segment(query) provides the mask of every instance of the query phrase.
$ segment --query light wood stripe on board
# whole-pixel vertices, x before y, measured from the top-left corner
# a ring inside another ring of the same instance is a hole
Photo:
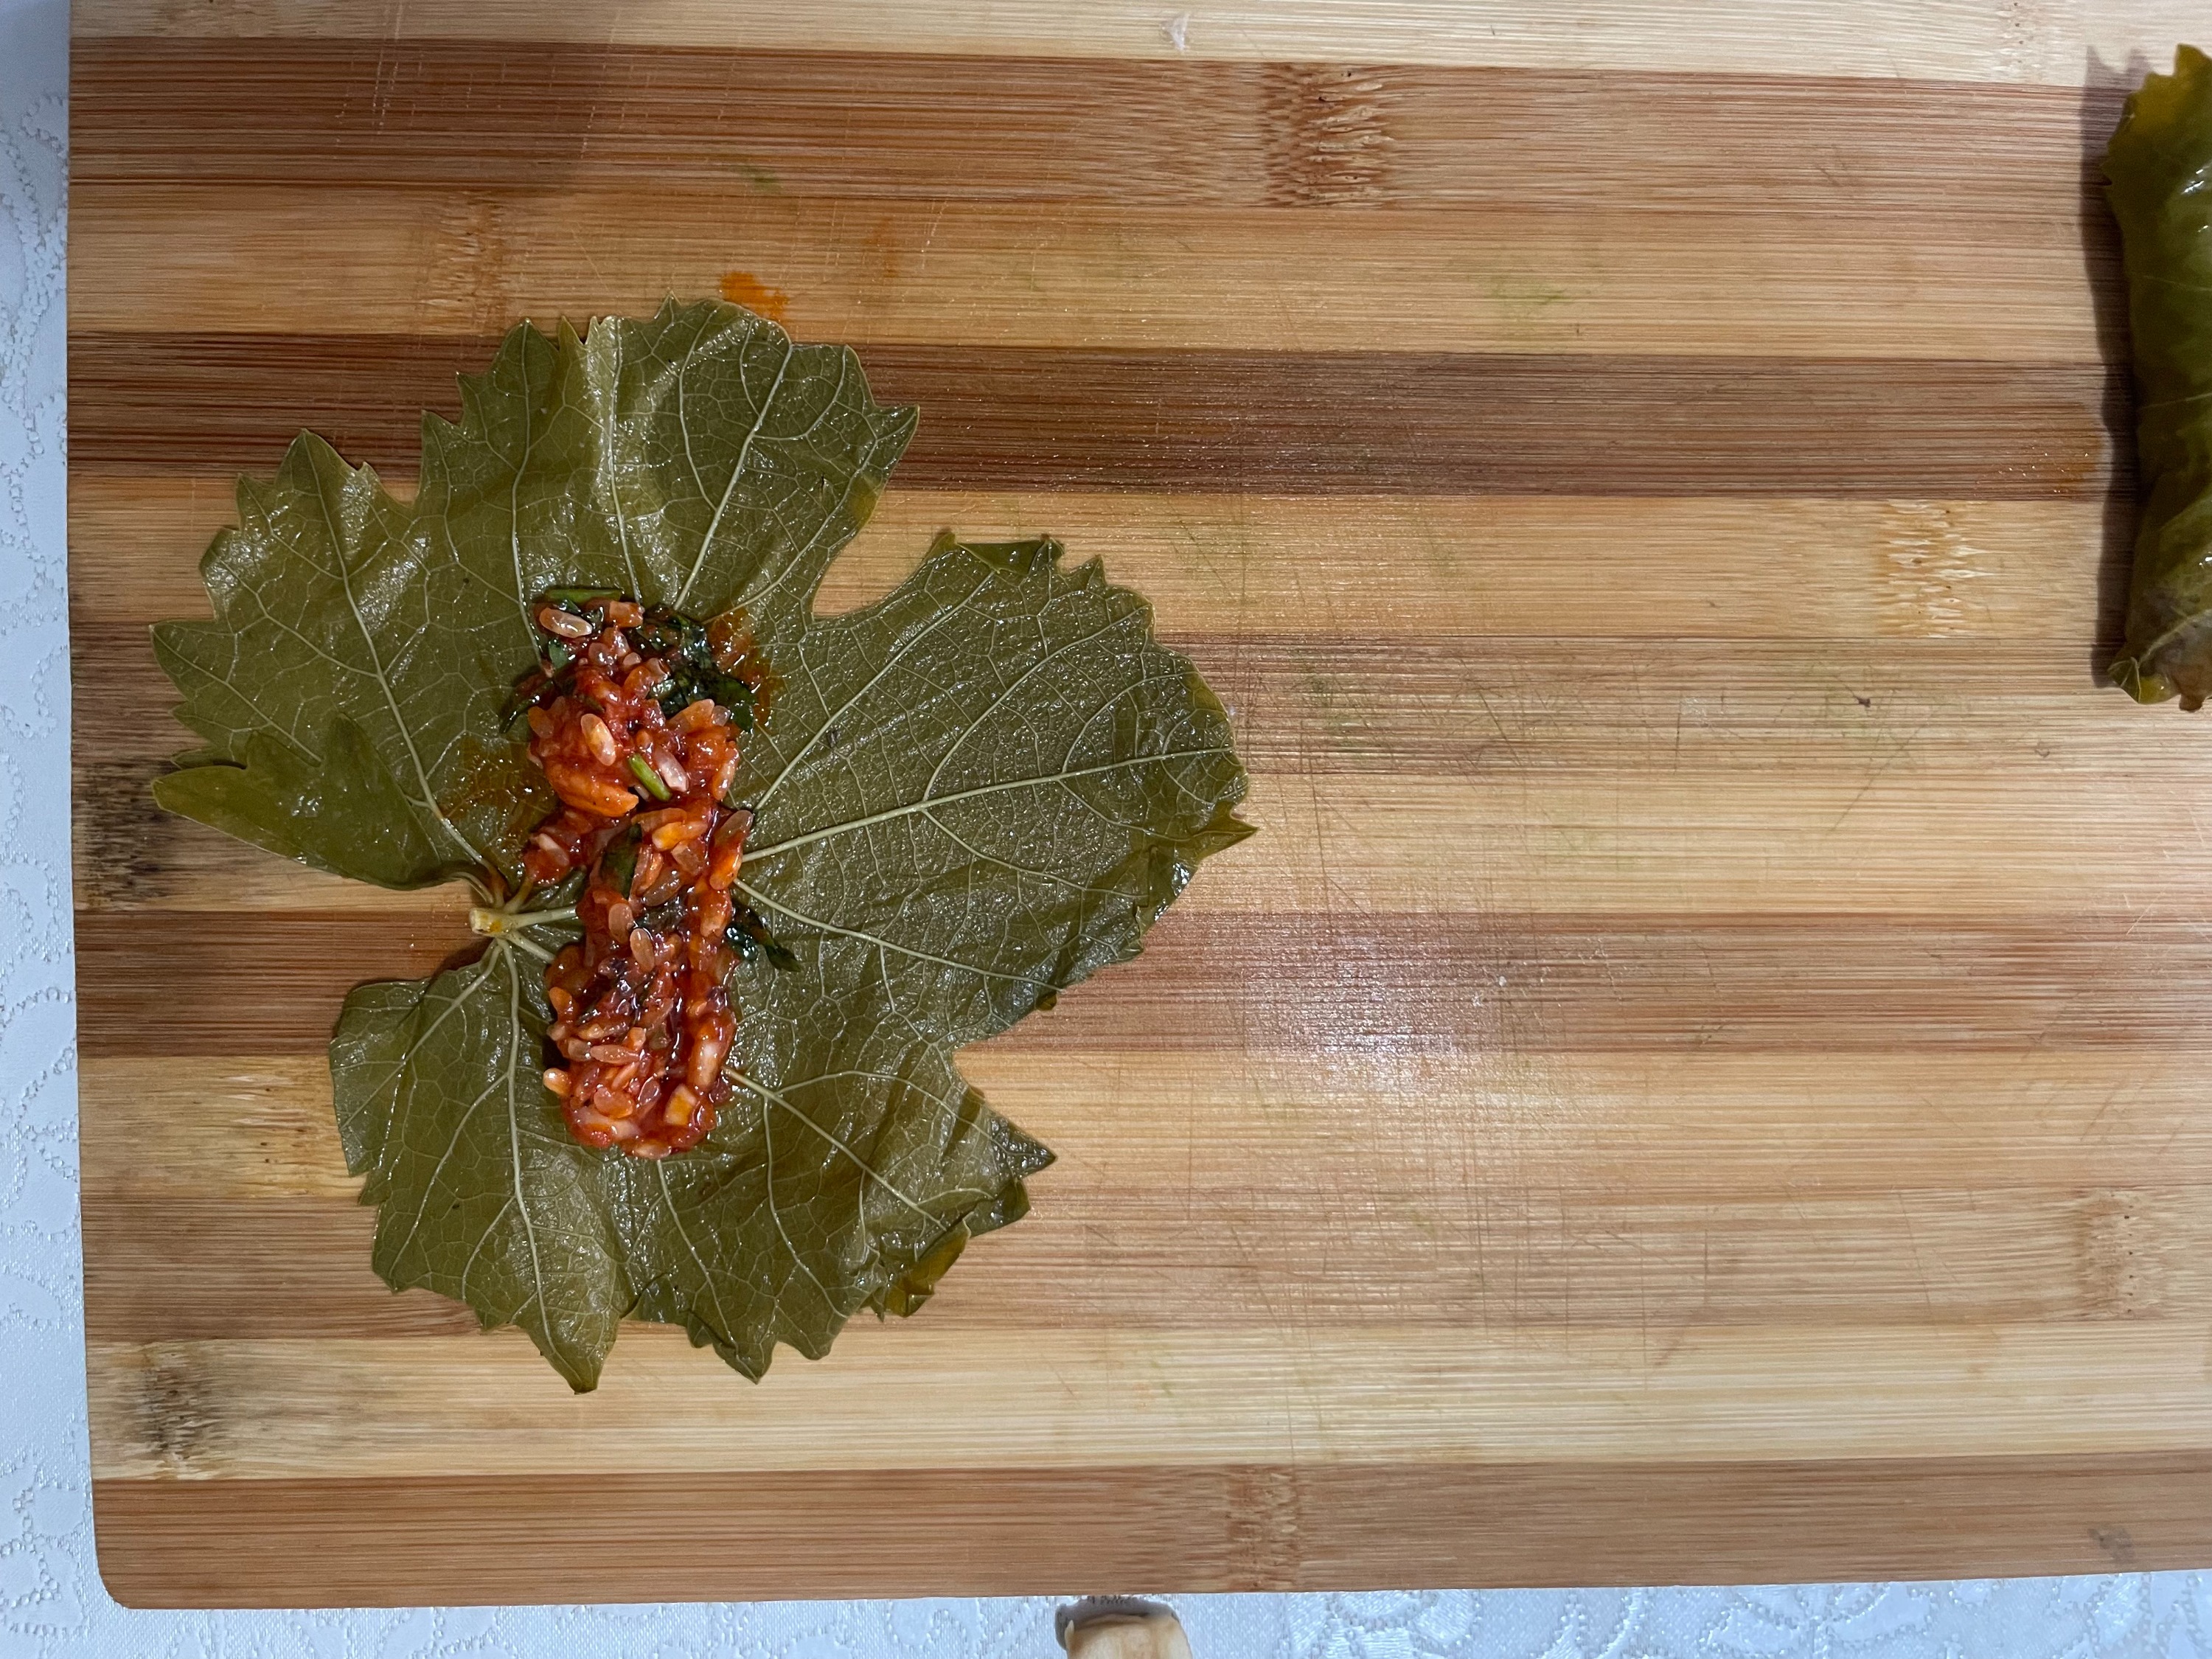
[[[867,205],[740,193],[535,192],[522,198],[417,189],[354,193],[335,222],[322,191],[103,189],[72,217],[73,251],[116,272],[72,317],[88,332],[312,332],[337,305],[359,331],[482,333],[516,319],[652,313],[666,297],[716,295],[732,272],[792,297],[775,307],[797,337],[854,344],[972,343],[996,347],[1249,351],[1558,353],[1728,357],[1935,358],[2077,365],[2095,359],[2099,341],[2075,198],[2037,222],[1930,218],[1917,231],[1892,223],[1879,243],[1837,216],[1697,213],[1641,222],[1542,210],[1474,208],[1364,214],[1351,227],[1332,213],[1278,210],[1060,208],[1041,223],[1033,205]],[[603,250],[627,240],[623,286],[608,283]],[[246,290],[234,278],[241,264],[270,270],[271,280]],[[1915,257],[1900,261],[1891,236],[1910,240]]]
[[[1498,763],[1461,776],[1258,773],[1246,814],[1265,836],[1248,863],[1207,869],[1201,890],[1206,908],[1225,915],[1389,912],[1468,917],[1549,902],[1558,912],[1729,918],[1802,909],[1869,912],[1907,902],[1928,916],[2006,922],[2085,914],[2205,921],[2212,854],[2198,836],[2209,805],[2195,789],[2175,793],[2168,767],[2105,775],[2115,792],[2161,800],[2128,819],[2094,799],[2050,805],[2070,775],[2024,748],[2009,777],[1985,769],[1934,771],[1926,758],[1870,753],[1856,773],[1686,769],[1647,779],[1626,763],[1612,776],[1542,775]],[[79,889],[84,917],[106,917],[127,933],[131,916],[212,917],[234,912],[349,917],[460,946],[467,890],[458,885],[398,896],[293,866],[155,809],[147,791],[160,763],[89,769],[79,776]]]
[[[2124,533],[2104,501],[2069,498],[2008,501],[1764,497],[1294,496],[1124,492],[943,492],[909,487],[899,471],[861,533],[833,562],[816,607],[825,614],[849,610],[888,592],[911,570],[940,527],[985,541],[1055,534],[1073,561],[1100,557],[1110,579],[1143,592],[1164,633],[1186,639],[1288,635],[1316,628],[1335,637],[1384,641],[1424,635],[1727,641],[1968,639],[2047,641],[2062,648],[2097,633],[2109,537]],[[71,615],[82,625],[131,627],[209,614],[197,562],[215,533],[239,521],[231,477],[79,475],[70,483]],[[139,642],[117,634],[118,658]],[[412,478],[384,475],[403,495]]]
[[[1761,776],[1788,774],[1798,783],[1865,785],[1875,770],[1937,779],[2157,775],[2201,726],[2172,706],[2146,715],[2097,681],[2092,641],[2013,643],[1964,639],[1668,640],[1417,634],[1369,637],[1316,633],[1167,635],[1225,699],[1243,758],[1269,776],[1373,777],[1384,794],[1392,778],[1560,783],[1613,780],[1622,773],[1723,775],[1756,793]],[[98,668],[74,714],[94,743],[87,765],[162,762],[191,734],[156,717],[176,699],[142,624],[84,625],[79,651]],[[2045,810],[2070,812],[2073,804],[2053,798]]]
[[[1468,1326],[1531,1333],[1640,1331],[1664,1347],[1692,1328],[1815,1332],[2140,1320],[2202,1308],[2212,1288],[2212,1186],[2006,1190],[1974,1206],[1938,1190],[1677,1195],[1493,1186],[1442,1192],[1434,1182],[1380,1181],[1338,1147],[1329,1164],[1359,1170],[1350,1180],[1217,1188],[1188,1180],[1175,1158],[1139,1170],[1127,1184],[1048,1171],[1030,1183],[1038,1209],[1018,1228],[974,1246],[988,1285],[971,1279],[932,1299],[925,1324],[935,1334],[1314,1329],[1351,1332]],[[477,1322],[463,1305],[420,1290],[395,1297],[368,1267],[374,1214],[346,1197],[219,1199],[171,1189],[86,1199],[86,1236],[102,1264],[87,1290],[89,1340],[140,1343],[325,1338],[360,1340],[466,1334]],[[1346,1249],[1316,1248],[1316,1215],[1339,1217]],[[1255,1273],[1253,1262],[1301,1262],[1296,1273]],[[1277,1157],[1313,1156],[1290,1136]],[[705,1372],[699,1391],[736,1384]],[[1459,1153],[1482,1160],[1486,1141]]]
[[[72,19],[76,38],[286,35],[378,40],[523,38],[619,46],[653,45],[1018,57],[1435,64],[1844,76],[2075,85],[2136,52],[2168,59],[2172,44],[2202,26],[2192,0],[2122,0],[2018,10],[1960,0],[1777,0],[1750,9],[1729,0],[1610,0],[1561,12],[1496,0],[1396,0],[1320,6],[1310,0],[1240,0],[1233,6],[1179,15],[1148,0],[1000,0],[988,8],[916,6],[896,0],[854,0],[818,11],[750,0],[676,0],[610,10],[602,0],[81,0]]]
[[[1210,866],[1201,886],[1209,909],[1238,915],[1406,913],[1477,917],[1492,909],[1729,918],[1801,910],[2024,921],[2094,913],[2130,919],[2194,918],[2212,863],[2201,827],[2209,804],[2176,765],[2199,728],[2170,708],[2147,714],[2090,678],[2091,655],[2079,646],[1996,649],[1984,642],[1544,640],[1172,635],[1230,702],[1255,782],[1246,813],[1264,831],[1258,856]],[[79,625],[88,663],[76,719],[96,754],[78,763],[79,902],[89,914],[216,913],[234,907],[359,917],[459,944],[460,890],[398,896],[314,874],[160,811],[148,789],[190,735],[149,713],[173,701],[137,625]]]
[[[2032,1431],[2045,1455],[2200,1449],[2212,1429],[2201,1372],[2212,1328],[2201,1318],[1924,1327],[1486,1328],[1480,1323],[1276,1330],[1133,1327],[1100,1332],[955,1329],[928,1318],[853,1323],[821,1362],[784,1355],[757,1386],[707,1370],[684,1333],[670,1327],[626,1327],[595,1393],[577,1397],[514,1328],[474,1336],[265,1339],[91,1346],[90,1411],[104,1431],[94,1476],[257,1480],[316,1474],[327,1480],[419,1474],[428,1446],[446,1474],[726,1470],[1112,1466],[1275,1461],[1446,1466],[1542,1457],[1568,1445],[1588,1460],[1650,1461],[1655,1441],[1676,1460],[2007,1455]],[[1852,1376],[1856,1410],[1838,1413],[1825,1378]]]
[[[1286,1194],[1317,1176],[1374,1188],[1363,1166],[1388,1170],[1407,1204],[1531,1222],[1575,1199],[1626,1203],[1639,1191],[1684,1206],[1754,1199],[1905,1198],[1918,1205],[1970,1188],[1997,1225],[2014,1194],[2068,1194],[2085,1204],[2084,1260],[2099,1229],[2142,1267],[2134,1295],[2166,1294],[2170,1255],[2124,1216],[2127,1196],[2147,1188],[2212,1186],[2212,1121],[2202,1109],[2203,1054],[2197,1047],[2147,1050],[2119,1087],[2108,1054],[2093,1048],[2021,1054],[1747,1054],[1706,1048],[1651,1054],[1261,1051],[1246,1056],[1059,1045],[1019,1055],[989,1043],[963,1050],[959,1065],[1000,1111],[1051,1145],[1059,1161],[1037,1183],[1052,1199],[1006,1238],[1016,1255],[1031,1224],[1052,1230],[1060,1194],[1091,1214],[1109,1193],[1159,1191],[1170,1177],[1212,1193]],[[214,1205],[307,1199],[349,1206],[361,1182],[343,1171],[325,1057],[320,1054],[87,1058],[85,1074],[101,1096],[104,1133],[83,1146],[87,1213],[115,1203],[191,1194]],[[1474,1182],[1421,1166],[1430,1136],[1466,1153]],[[1153,1248],[1124,1231],[1084,1222],[1085,1247],[1125,1253]],[[2106,1252],[2106,1296],[2117,1303],[2122,1289],[2118,1250]],[[1365,1109],[1386,1095],[1406,1103],[1390,1114]],[[355,1254],[350,1279],[368,1285],[366,1257]],[[131,1283],[103,1271],[103,1287]]]

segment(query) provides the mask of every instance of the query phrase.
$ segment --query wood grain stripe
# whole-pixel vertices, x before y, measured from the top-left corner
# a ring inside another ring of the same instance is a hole
[[[1378,638],[1315,632],[1166,635],[1224,696],[1238,726],[1239,754],[1271,774],[1382,774],[1468,777],[1479,772],[1613,775],[1626,762],[1650,766],[1657,749],[1676,770],[1832,771],[1863,782],[1866,766],[1917,744],[1916,767],[2155,769],[2170,749],[2179,711],[2147,713],[2100,691],[2088,639],[2056,643],[1838,638],[1650,641],[1602,634],[1551,638],[1415,633]],[[165,761],[190,733],[152,716],[176,701],[142,624],[85,624],[73,638],[87,684],[75,714],[89,766]],[[1637,680],[1618,673],[1620,661],[1633,651]],[[1727,693],[1733,705],[1726,713],[1702,701]]]
[[[1249,814],[1267,837],[1258,866],[1212,870],[1195,902],[1222,915],[1372,910],[1480,915],[1494,908],[1733,917],[1810,908],[1869,911],[1905,902],[1928,915],[2009,922],[2081,913],[2203,919],[2199,896],[2212,878],[2212,853],[2195,836],[2200,800],[2181,793],[2128,822],[2091,799],[2052,810],[2050,795],[2068,781],[2028,747],[2010,775],[1941,769],[1940,757],[1869,753],[1858,771],[1676,770],[1652,781],[1502,771],[1460,778],[1399,775],[1260,774]],[[437,929],[456,940],[465,900],[459,887],[398,896],[309,872],[155,811],[146,793],[151,767],[87,775],[77,842],[81,869],[109,878],[83,908],[118,921],[149,913],[220,915],[234,909],[362,918],[366,924]],[[2114,787],[2151,795],[2171,780],[2148,766]]]
[[[1697,1195],[1515,1189],[1492,1182],[1455,1198],[1358,1165],[1322,1177],[1333,1162],[1291,1142],[1274,1155],[1307,1159],[1304,1174],[1267,1188],[1190,1182],[1172,1159],[1139,1170],[1128,1185],[1047,1174],[1032,1183],[1036,1210],[975,1262],[990,1276],[933,1299],[925,1318],[933,1334],[1195,1330],[1363,1329],[1510,1324],[1516,1332],[1641,1331],[1664,1346],[1693,1328],[1840,1330],[2142,1319],[2202,1306],[2212,1290],[2212,1186],[2011,1191],[1984,1207],[1960,1206],[1952,1192]],[[87,1337],[94,1343],[421,1337],[470,1333],[477,1323],[466,1306],[422,1291],[393,1296],[369,1267],[374,1213],[343,1197],[222,1199],[168,1191],[86,1200],[86,1237],[100,1265],[87,1286]],[[1358,1249],[1315,1250],[1315,1214],[1357,1216]],[[1249,1262],[1304,1259],[1297,1274],[1254,1274]],[[730,1386],[717,1372],[702,1372],[698,1387]]]
[[[1522,640],[1410,635],[1396,639],[1237,635],[1179,640],[1232,707],[1254,785],[1247,812],[1265,831],[1265,855],[1210,866],[1194,901],[1222,915],[1382,912],[1480,915],[1498,910],[1739,916],[1808,909],[1873,913],[1892,904],[1932,915],[2020,921],[2092,913],[2117,916],[2200,915],[2187,896],[2212,883],[2212,852],[2198,829],[2205,805],[2173,769],[2182,716],[2141,710],[2091,679],[2081,646],[1996,648],[1984,641]],[[459,890],[398,896],[316,875],[158,811],[148,788],[189,736],[149,712],[173,700],[136,626],[81,624],[76,831],[82,905],[111,915],[256,909],[403,919],[458,939]],[[2116,792],[2136,803],[2126,816],[2110,810]]]
[[[1474,924],[1497,909],[1723,918],[1910,906],[1923,915],[2013,924],[2089,914],[2211,922],[2212,854],[2196,832],[2208,803],[2154,765],[2117,775],[2112,788],[2134,799],[2167,795],[2130,820],[2093,797],[2051,804],[2080,781],[2024,745],[2007,772],[1982,757],[1960,770],[1902,743],[1908,732],[1847,769],[1729,767],[1602,774],[1483,767],[1470,775],[1258,773],[1246,811],[1265,837],[1249,862],[1212,866],[1188,901],[1223,917],[1371,912],[1463,915]],[[80,871],[105,878],[99,891],[81,886],[83,908],[125,927],[137,915],[216,916],[268,911],[434,930],[458,942],[466,896],[459,886],[398,896],[312,872],[154,810],[149,799],[150,766],[82,775],[77,848]]]
[[[1302,0],[1244,0],[1233,9],[1177,18],[1146,0],[1002,0],[987,9],[916,7],[899,0],[851,0],[820,14],[755,0],[675,0],[611,13],[597,0],[236,0],[213,9],[191,0],[87,0],[73,20],[76,41],[103,36],[296,36],[394,41],[477,38],[551,40],[620,47],[647,44],[740,48],[970,54],[996,59],[1042,58],[1384,62],[1810,75],[2076,84],[2136,52],[2166,61],[2173,43],[2202,26],[2191,0],[2110,0],[2094,7],[2009,10],[1969,3],[1920,4],[1909,0],[1775,0],[1750,12],[1733,0],[1613,0],[1560,14],[1492,0],[1402,0],[1389,6],[1318,7]]]
[[[2051,1074],[2038,1071],[2035,1128],[2017,1130],[2019,1090],[1978,1056],[1746,1058],[1701,1050],[1660,1060],[1490,1054],[1431,1063],[1332,1054],[1323,1061],[1147,1056],[1083,1048],[1024,1064],[989,1048],[967,1062],[997,1106],[1056,1146],[1063,1162],[1034,1184],[1039,1206],[1028,1224],[988,1245],[990,1274],[953,1285],[928,1311],[932,1332],[1316,1328],[1419,1322],[1680,1333],[1692,1327],[1890,1326],[2147,1318],[2203,1303],[2212,1268],[2203,1185],[2212,1151],[2195,1107],[2201,1063],[2181,1053],[2143,1057],[2123,1103],[2094,1104],[2110,1060],[2071,1060],[2078,1110],[2051,1100]],[[392,1297],[367,1267],[371,1218],[340,1166],[319,1060],[93,1060],[106,1104],[85,1182],[88,1328],[94,1343],[423,1336],[474,1328],[465,1309],[423,1293]],[[1653,1142],[1639,1127],[1656,1099],[1711,1101],[1710,1123]],[[1310,1218],[1317,1206],[1358,1217],[1358,1248],[1313,1254]],[[1349,1139],[1363,1102],[1394,1090],[1408,1097],[1404,1122]],[[1300,1261],[1299,1271],[1253,1278],[1249,1262]],[[1454,1158],[1480,1172],[1473,1187],[1437,1172]],[[1783,1146],[1771,1139],[1778,1109],[1802,1126]],[[1985,1200],[1960,1207],[1961,1184]]]
[[[1261,491],[1298,494],[1805,495],[1998,499],[2092,498],[2113,485],[2106,422],[2120,409],[2121,378],[2101,365],[1472,354],[1158,352],[884,345],[869,351],[865,367],[878,397],[923,407],[922,428],[898,471],[901,483],[930,489]],[[319,431],[356,462],[411,471],[423,408],[458,413],[453,374],[487,364],[494,342],[465,336],[84,334],[71,337],[72,467],[111,474],[268,469],[301,426]]]
[[[1145,971],[1108,973],[995,1041],[1010,1052],[1069,1045],[1147,1053],[1246,1051],[1417,1056],[1509,1047],[1521,1053],[1950,1049],[2004,1054],[2037,1048],[2212,1048],[2198,987],[2212,970],[2212,940],[2198,920],[2101,915],[2005,921],[1908,914],[1607,917],[1589,913],[1272,916],[1180,908],[1147,941]],[[324,1047],[345,992],[367,979],[422,976],[470,941],[417,916],[265,915],[244,931],[196,912],[79,913],[80,1042],[86,1056],[315,1053]]]
[[[1601,214],[1489,205],[1344,216],[1303,210],[1062,205],[1041,216],[1036,204],[865,204],[665,186],[507,194],[423,187],[352,191],[335,220],[324,191],[307,187],[99,186],[72,204],[72,250],[111,274],[72,313],[81,331],[283,333],[325,328],[335,303],[357,332],[482,334],[526,316],[651,314],[668,295],[715,295],[733,270],[787,297],[776,309],[797,335],[860,347],[960,341],[1013,348],[1257,351],[1559,353],[1765,357],[1950,359],[2081,365],[2100,351],[2088,263],[2107,260],[2101,242],[2085,258],[2079,201],[2064,194],[2033,218],[1892,213],[1884,234],[1914,246],[1908,261],[1847,216],[1760,210]],[[269,270],[271,280],[246,289],[234,280],[238,268]],[[605,252],[625,246],[622,280],[610,280]]]
[[[2008,1060],[1984,1054],[1770,1054],[1695,1048],[1662,1054],[1160,1054],[1060,1046],[1020,1056],[981,1044],[962,1053],[961,1066],[998,1109],[1054,1146],[1060,1160],[1038,1183],[1043,1222],[1095,1192],[1159,1192],[1171,1177],[1211,1194],[1289,1194],[1315,1182],[1392,1185],[1407,1206],[1462,1218],[1491,1210],[1529,1220],[1571,1198],[1718,1204],[1749,1200],[1879,1198],[1905,1208],[1971,1188],[2001,1223],[2000,1194],[2112,1198],[2106,1242],[2100,1296],[2111,1305],[2166,1292],[2166,1253],[2123,1216],[2124,1195],[2149,1188],[2212,1185],[2212,1121],[2202,1109],[2202,1055],[2189,1050],[2141,1049],[2118,1090],[2111,1054],[2100,1050],[2043,1052]],[[351,1208],[361,1182],[343,1171],[325,1057],[319,1054],[88,1059],[84,1069],[98,1132],[83,1144],[84,1210],[182,1194],[225,1204],[313,1199]],[[1423,1164],[1422,1148],[1432,1144],[1475,1172],[1472,1185]],[[1091,1248],[1140,1252],[1141,1241],[1108,1225],[1088,1233]],[[1651,1114],[1665,1103],[1669,1133],[1650,1133]],[[1368,1109],[1386,1097],[1402,1103],[1387,1114]]]
[[[125,1605],[391,1604],[415,1596],[453,1601],[611,1599],[635,1593],[635,1569],[576,1536],[653,1536],[672,1511],[692,1517],[696,1565],[665,1592],[730,1598],[1022,1593],[1109,1583],[1148,1592],[1420,1587],[1464,1581],[1474,1561],[1486,1583],[1534,1586],[1664,1582],[1692,1560],[1705,1577],[1744,1583],[2191,1567],[2212,1553],[2212,1456],[2193,1454],[1808,1462],[1516,1463],[1432,1471],[1414,1486],[1399,1468],[1268,1465],[949,1471],[567,1476],[225,1482],[105,1479],[94,1483],[94,1516],[106,1588]],[[945,1556],[915,1565],[902,1546],[924,1528],[951,1540]],[[1620,1526],[1620,1514],[1664,1517],[1664,1525]]]
[[[1111,579],[1143,592],[1163,629],[1201,653],[1210,673],[1248,638],[1323,630],[1332,637],[1377,642],[1446,635],[1626,640],[2036,640],[2068,652],[2097,632],[2108,550],[2124,546],[2127,516],[2091,499],[1996,501],[1796,498],[1299,496],[1114,492],[941,492],[909,488],[902,472],[861,534],[833,563],[817,609],[842,612],[884,594],[911,570],[939,527],[990,540],[1055,533],[1076,560],[1101,557]],[[130,631],[162,618],[208,614],[197,563],[215,532],[239,521],[232,478],[186,474],[146,477],[79,473],[70,484],[71,618],[104,657],[142,661],[145,641]]]
[[[1297,63],[1158,62],[631,48],[544,40],[80,39],[71,87],[73,185],[94,206],[118,183],[338,186],[353,206],[368,186],[517,189],[516,215],[558,216],[544,192],[583,185],[641,188],[626,199],[648,215],[659,192],[718,185],[786,202],[815,198],[1250,208],[1482,205],[1861,216],[1921,213],[1942,201],[1962,218],[2076,216],[2085,167],[2118,118],[2120,89],[1954,84],[1773,76]]]
[[[2200,1316],[2015,1324],[1689,1327],[1452,1322],[1204,1328],[1125,1324],[1115,1329],[957,1329],[934,1321],[936,1304],[911,1322],[854,1322],[822,1362],[780,1360],[758,1386],[733,1376],[666,1325],[626,1328],[593,1395],[574,1396],[518,1331],[354,1340],[329,1336],[90,1346],[89,1409],[105,1442],[94,1477],[160,1475],[245,1482],[318,1472],[332,1480],[437,1472],[453,1474],[672,1471],[1113,1466],[1136,1462],[1231,1464],[1296,1455],[1314,1466],[1398,1462],[1408,1472],[1547,1456],[1567,1445],[1589,1460],[1651,1461],[1655,1438],[1677,1460],[2009,1455],[2033,1431],[2045,1455],[2203,1449],[2211,1426],[2201,1376],[2208,1327]],[[1814,1377],[1852,1376],[1853,1410],[1841,1413]]]

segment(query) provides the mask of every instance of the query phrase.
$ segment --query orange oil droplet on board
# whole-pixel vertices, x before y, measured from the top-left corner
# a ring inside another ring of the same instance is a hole
[[[786,322],[789,295],[782,290],[769,286],[748,271],[732,270],[723,274],[720,285],[721,297],[780,324]]]

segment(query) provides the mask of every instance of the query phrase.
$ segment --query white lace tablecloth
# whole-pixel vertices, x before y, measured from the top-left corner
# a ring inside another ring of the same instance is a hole
[[[76,1192],[74,1019],[68,823],[69,699],[64,580],[64,228],[66,7],[57,0],[0,0],[0,1656],[290,1659],[428,1659],[432,1656],[766,1656],[793,1659],[1042,1659],[1054,1653],[1049,1601],[1024,1600],[208,1613],[134,1613],[107,1598],[96,1571],[89,1508]],[[1446,1655],[1492,1659],[1967,1658],[2212,1656],[2212,1573],[1930,1584],[1191,1597],[1178,1603],[1200,1658],[1395,1659]]]

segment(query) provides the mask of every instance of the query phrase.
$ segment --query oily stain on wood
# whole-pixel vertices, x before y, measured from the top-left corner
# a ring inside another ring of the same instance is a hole
[[[124,1599],[198,1604],[659,1596],[598,1535],[693,1536],[701,1596],[1284,1588],[2023,1572],[2212,1564],[2212,1262],[2203,1081],[2212,1024],[2212,731],[2095,684],[2131,495],[2111,243],[2087,163],[2117,99],[2078,87],[1846,78],[1713,73],[1594,73],[1580,66],[1049,58],[457,40],[115,36],[87,3],[75,60],[72,207],[99,258],[73,267],[71,526],[84,1225],[96,1521],[104,1577]],[[925,1313],[745,1386],[668,1331],[626,1332],[599,1395],[572,1399],[513,1331],[483,1336],[455,1304],[382,1289],[332,1129],[323,1045],[352,984],[428,972],[468,944],[458,897],[347,888],[154,812],[144,788],[180,744],[144,627],[202,605],[191,574],[238,471],[266,473],[301,426],[407,485],[424,408],[447,413],[512,313],[655,302],[673,274],[757,308],[849,325],[878,396],[921,405],[921,433],[837,586],[854,603],[904,569],[940,522],[980,535],[1054,530],[1142,590],[1232,709],[1263,835],[1206,869],[1145,951],[963,1062],[997,1104],[1061,1152],[1021,1225],[978,1243]],[[1628,21],[1678,59],[1680,22]]]
[[[725,273],[718,284],[721,298],[780,323],[787,320],[790,296],[781,289],[770,287],[750,272],[733,269]]]

